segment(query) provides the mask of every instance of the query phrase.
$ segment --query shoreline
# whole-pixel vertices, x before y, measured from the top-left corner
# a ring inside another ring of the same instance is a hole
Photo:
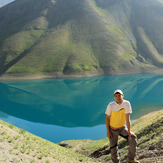
[[[122,73],[112,73],[108,74],[104,73],[92,74],[72,74],[66,75],[62,74],[46,73],[38,73],[34,74],[30,73],[23,73],[23,74],[21,73],[9,74],[5,74],[1,76],[0,77],[0,82],[11,81],[23,81],[32,80],[49,79],[63,79],[80,78],[92,77],[101,76],[108,76],[125,75],[129,75],[144,74],[148,74],[163,75],[163,69],[161,69],[159,70],[146,72],[142,72],[128,73],[130,72]]]
[[[99,74],[85,75],[87,74],[83,75],[62,75],[54,74],[48,73],[50,74],[29,74],[23,75],[18,74],[6,75],[0,76],[0,82],[3,81],[20,81],[33,80],[48,79],[62,79],[81,78],[88,77],[103,76],[103,74]]]

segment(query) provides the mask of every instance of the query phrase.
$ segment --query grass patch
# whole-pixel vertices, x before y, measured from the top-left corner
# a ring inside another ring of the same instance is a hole
[[[124,33],[121,29],[116,26],[114,26],[110,28],[110,31],[116,34],[124,35]]]
[[[128,61],[133,59],[135,57],[133,55],[129,54],[123,54],[121,58],[121,60],[127,60]]]
[[[14,66],[9,68],[7,71],[7,73],[14,73],[27,72],[33,73],[36,72],[36,69],[32,67],[27,67],[23,65],[17,65],[19,66]]]

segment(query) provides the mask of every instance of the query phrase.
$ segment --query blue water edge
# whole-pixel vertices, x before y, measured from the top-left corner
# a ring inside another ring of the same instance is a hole
[[[108,103],[114,100],[113,93],[115,89],[122,89],[125,95],[125,99],[131,102],[133,112],[130,119],[134,120],[150,112],[163,109],[162,93],[163,89],[163,75],[145,74],[138,74],[136,75],[105,76],[71,79],[48,79],[24,81],[18,81],[0,82],[0,88],[1,92],[0,97],[0,119],[13,124],[30,132],[43,138],[56,143],[66,140],[79,139],[89,139],[98,140],[106,137],[105,120],[105,111]]]

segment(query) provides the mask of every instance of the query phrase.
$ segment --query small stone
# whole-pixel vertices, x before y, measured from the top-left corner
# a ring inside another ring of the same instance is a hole
[[[155,148],[154,144],[153,146],[152,144],[149,148],[149,150],[154,150]]]

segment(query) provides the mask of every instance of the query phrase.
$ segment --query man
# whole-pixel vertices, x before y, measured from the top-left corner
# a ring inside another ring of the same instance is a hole
[[[106,121],[107,137],[108,137],[110,142],[111,158],[113,162],[114,163],[119,163],[118,149],[117,145],[118,139],[118,135],[119,135],[128,140],[129,144],[129,151],[127,157],[127,162],[130,163],[139,163],[139,161],[134,160],[134,159],[136,155],[136,146],[137,142],[136,140],[136,136],[130,129],[131,124],[130,121],[130,114],[132,113],[132,109],[129,101],[123,99],[124,97],[123,92],[120,90],[116,90],[114,93],[114,97],[115,101],[108,104],[105,114],[106,112]],[[127,128],[126,129],[125,123],[127,124]]]

